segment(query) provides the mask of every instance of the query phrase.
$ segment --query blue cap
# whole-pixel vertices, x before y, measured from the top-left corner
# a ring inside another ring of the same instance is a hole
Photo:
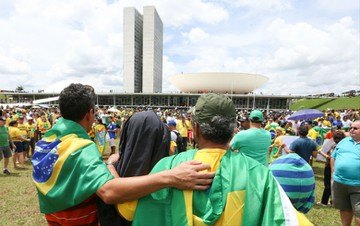
[[[168,121],[167,125],[170,126],[176,126],[176,121],[172,119]]]

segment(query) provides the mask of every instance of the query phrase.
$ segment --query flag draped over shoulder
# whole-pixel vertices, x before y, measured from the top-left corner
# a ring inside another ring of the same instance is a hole
[[[100,124],[99,124],[94,127],[95,132],[95,141],[99,151],[101,155],[104,153],[106,146],[106,127],[104,125]]]
[[[196,225],[313,225],[302,215],[297,213],[284,192],[266,167],[240,153],[233,153],[229,151],[216,154],[209,149],[204,152],[192,150],[173,156],[161,160],[154,168],[152,172],[153,173],[172,168],[185,161],[193,159],[197,159],[210,164],[216,172],[211,188],[206,191],[182,191],[172,188],[166,188],[145,197],[139,200],[136,208],[133,225],[151,225],[164,226],[169,225],[175,226]],[[207,162],[209,155],[213,162]]]
[[[41,213],[52,213],[64,210],[81,203],[95,193],[104,184],[109,180],[113,178],[103,161],[95,144],[91,141],[86,132],[79,124],[70,120],[60,119],[54,126],[54,127],[45,134],[44,138],[37,143],[35,148],[35,152],[32,158],[32,162],[34,167],[33,174],[33,179],[37,189]]]

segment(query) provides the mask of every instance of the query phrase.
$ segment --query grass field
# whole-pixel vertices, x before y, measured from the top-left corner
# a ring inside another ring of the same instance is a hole
[[[332,98],[310,99],[302,99],[297,101],[293,104],[290,107],[291,110],[312,109],[324,110],[331,109],[336,109],[334,110],[343,109],[360,109],[360,96],[356,96],[358,97],[348,97]]]
[[[0,206],[0,225],[8,226],[17,225],[46,225],[43,215],[39,211],[37,196],[36,191],[31,178],[32,168],[31,164],[28,162],[26,170],[14,170],[11,163],[10,166],[10,171],[13,173],[9,176],[5,176],[1,171],[0,178],[0,195],[1,199]],[[322,207],[315,205],[307,215],[310,221],[317,225],[331,226],[332,225],[341,225],[338,211],[333,208],[327,207]],[[314,162],[314,170],[316,177],[316,202],[320,200],[323,189],[323,170],[324,166],[323,163]]]

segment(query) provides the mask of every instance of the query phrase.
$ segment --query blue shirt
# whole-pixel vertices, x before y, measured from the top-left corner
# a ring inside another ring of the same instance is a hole
[[[296,153],[306,161],[309,162],[312,152],[317,150],[317,146],[315,142],[312,140],[306,137],[300,137],[292,142],[289,148],[290,148],[290,150]]]
[[[115,131],[117,128],[117,127],[116,123],[112,122],[110,122],[107,128],[108,128],[109,131],[108,131],[110,139],[114,139],[116,138],[116,134]]]
[[[356,143],[351,137],[347,137],[337,144],[336,148],[332,154],[332,158],[336,159],[335,160],[334,173],[333,179],[337,182],[351,186],[360,186],[360,142]]]

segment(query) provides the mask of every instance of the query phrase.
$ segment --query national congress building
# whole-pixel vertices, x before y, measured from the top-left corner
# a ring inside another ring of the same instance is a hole
[[[143,9],[143,16],[133,7],[128,7],[124,8],[124,12],[123,27],[124,31],[123,62],[123,71],[124,91],[127,93],[162,93],[162,68],[163,46],[163,24],[154,6],[145,6]]]

